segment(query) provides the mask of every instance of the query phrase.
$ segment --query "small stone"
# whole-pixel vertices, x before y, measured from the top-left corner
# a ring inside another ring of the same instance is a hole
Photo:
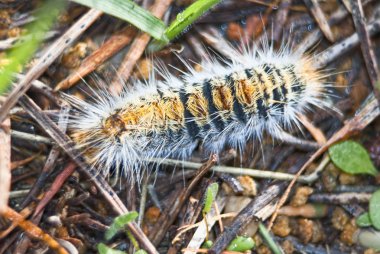
[[[89,49],[86,42],[79,42],[74,46],[69,49],[62,57],[62,58],[61,62],[63,66],[69,69],[74,69],[80,66],[82,62],[83,58],[85,58],[87,54],[88,56],[89,50]]]
[[[376,254],[376,251],[373,249],[366,249],[363,254]]]
[[[257,187],[255,181],[249,176],[238,176],[237,179],[240,183],[243,188],[244,189],[242,194],[245,196],[255,196],[257,193]]]
[[[271,250],[266,246],[264,245],[262,245],[258,247],[256,251],[257,251],[257,254],[272,254]]]
[[[10,14],[7,10],[0,10],[0,28],[6,28],[10,26],[12,22]]]
[[[311,242],[312,243],[316,243],[321,242],[324,238],[324,233],[322,227],[322,225],[318,222],[320,221],[315,221],[307,219],[298,219],[298,227],[297,234],[301,241],[306,244],[307,243]]]
[[[323,172],[322,175],[322,181],[324,186],[327,191],[333,191],[337,185],[337,180],[340,172],[339,169],[337,169],[333,163],[330,163]]]
[[[344,225],[344,226],[343,230],[340,235],[340,240],[346,244],[351,246],[352,245],[355,243],[354,240],[354,234],[357,230],[358,229],[356,225],[355,219],[353,219]]]
[[[341,231],[343,230],[345,225],[349,222],[349,218],[347,214],[342,208],[338,207],[334,209],[331,220],[332,224],[334,228]]]
[[[20,37],[22,32],[22,29],[19,27],[14,27],[8,30],[8,37],[12,38],[16,37]]]
[[[339,180],[340,184],[345,185],[352,185],[357,184],[360,180],[361,179],[360,176],[356,175],[349,174],[342,172],[339,176]]]
[[[144,219],[147,223],[154,224],[156,223],[159,217],[161,212],[159,208],[154,206],[153,207],[149,207],[145,213]]]
[[[301,206],[305,204],[307,202],[309,195],[313,193],[313,189],[309,187],[305,186],[301,186],[303,187],[298,187],[295,194],[292,199],[290,203],[293,206]]]
[[[291,229],[289,225],[289,217],[281,215],[279,216],[278,216],[272,228],[272,232],[276,235],[281,237],[285,237],[289,235],[291,231]]]
[[[292,254],[295,250],[295,249],[292,242],[288,240],[284,240],[286,241],[283,241],[281,245],[283,250],[285,253],[286,254]]]
[[[149,207],[146,211],[144,215],[144,219],[142,225],[142,229],[145,234],[149,234],[150,231],[156,223],[157,222],[161,212],[158,207],[152,206],[154,207]]]

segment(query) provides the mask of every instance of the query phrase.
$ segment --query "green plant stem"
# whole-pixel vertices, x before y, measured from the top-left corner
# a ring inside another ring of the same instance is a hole
[[[272,251],[275,254],[282,254],[283,252],[276,242],[274,241],[269,232],[266,228],[263,223],[259,223],[259,231],[261,235],[268,245],[268,246]]]

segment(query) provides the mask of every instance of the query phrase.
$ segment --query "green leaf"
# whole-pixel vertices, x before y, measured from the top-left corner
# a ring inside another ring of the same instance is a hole
[[[362,145],[356,142],[348,140],[334,145],[329,148],[329,153],[333,163],[343,171],[350,174],[369,174],[374,176],[378,174],[378,173],[372,162],[368,153]]]
[[[126,254],[128,253],[119,250],[115,250],[111,248],[110,248],[104,244],[102,243],[101,243],[97,245],[97,247],[99,254]]]
[[[138,213],[134,211],[128,213],[127,214],[121,215],[115,218],[109,229],[107,230],[105,234],[105,238],[106,240],[110,240],[113,236],[117,234],[119,230],[124,229],[125,225],[129,223],[136,219],[138,217]]]
[[[71,0],[73,1],[86,6],[96,9],[100,10],[108,14],[116,17],[126,21],[137,27],[139,29],[147,33],[156,39],[160,41],[168,42],[168,40],[164,34],[166,27],[164,23],[161,20],[154,16],[148,11],[136,4],[130,0]]]
[[[380,230],[380,189],[373,193],[370,199],[369,206],[369,216],[373,226],[375,228],[378,230]]]
[[[228,245],[227,250],[229,251],[244,252],[252,249],[255,247],[255,243],[253,239],[250,237],[239,236],[237,237],[231,241],[232,242]]]
[[[14,74],[18,72],[31,58],[40,45],[44,38],[44,34],[49,30],[53,23],[58,17],[59,11],[63,9],[65,5],[65,1],[57,0],[49,0],[43,2],[42,6],[36,10],[35,16],[37,21],[31,23],[25,27],[26,33],[22,35],[27,39],[21,43],[19,43],[13,48],[7,52],[7,59],[9,63],[0,69],[0,95],[5,92],[10,88],[13,78]]]
[[[268,245],[268,246],[272,251],[275,254],[282,254],[283,252],[282,250],[276,242],[275,242],[263,223],[259,223],[259,231],[262,237]]]
[[[362,227],[367,227],[372,226],[372,223],[368,212],[366,212],[362,214],[356,219],[356,222],[357,226]]]
[[[218,189],[219,187],[217,183],[213,183],[207,188],[205,202],[203,210],[203,213],[207,214],[211,209],[212,204],[215,199],[218,192]]]

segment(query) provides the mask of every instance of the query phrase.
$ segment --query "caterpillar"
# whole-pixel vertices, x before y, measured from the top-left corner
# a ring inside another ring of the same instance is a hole
[[[260,47],[253,45],[240,50],[231,48],[229,59],[219,61],[214,58],[202,63],[202,71],[197,72],[187,63],[187,72],[180,77],[173,76],[165,67],[158,71],[164,79],[160,80],[152,77],[145,82],[136,81],[132,89],[126,89],[118,96],[113,96],[104,91],[96,94],[97,102],[91,103],[71,97],[69,99],[79,113],[71,118],[72,139],[86,150],[85,154],[88,161],[96,167],[107,170],[112,167],[131,178],[137,179],[150,158],[170,158],[187,159],[200,144],[206,154],[220,153],[226,146],[242,150],[250,140],[261,140],[265,132],[272,136],[281,137],[281,130],[288,130],[300,124],[296,116],[316,107],[326,108],[326,84],[323,72],[313,66],[313,56],[292,50],[287,44],[276,50],[267,42]]]

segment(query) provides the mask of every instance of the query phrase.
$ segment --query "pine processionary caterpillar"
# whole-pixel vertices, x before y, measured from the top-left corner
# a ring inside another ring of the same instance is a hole
[[[254,46],[245,48],[242,52],[231,48],[230,60],[220,62],[215,59],[202,63],[202,72],[197,72],[187,63],[188,73],[179,78],[172,75],[165,69],[159,70],[163,80],[152,78],[145,83],[137,82],[130,91],[125,90],[120,96],[112,96],[105,92],[97,93],[97,103],[93,104],[72,97],[68,98],[80,113],[72,117],[71,125],[74,141],[87,149],[85,153],[88,161],[98,168],[107,169],[114,167],[130,178],[139,178],[141,169],[146,163],[146,159],[171,157],[184,159],[189,156],[200,143],[207,153],[218,153],[226,146],[242,150],[249,139],[261,139],[264,132],[279,137],[282,129],[289,129],[298,124],[297,115],[312,108],[309,106],[325,107],[326,85],[323,80],[324,75],[313,66],[313,58],[300,52],[294,52],[286,45],[276,52],[268,42],[261,48]]]

